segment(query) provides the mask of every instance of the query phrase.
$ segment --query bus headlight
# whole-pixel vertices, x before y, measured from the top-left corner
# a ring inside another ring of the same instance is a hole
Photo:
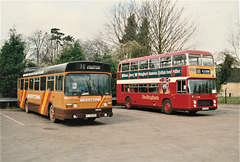
[[[75,102],[73,105],[74,108],[77,108],[78,106]]]
[[[195,99],[193,102],[195,106],[197,102],[197,101]]]
[[[193,100],[194,108],[196,108],[197,101],[195,100]]]
[[[216,104],[216,100],[214,98],[213,103]]]

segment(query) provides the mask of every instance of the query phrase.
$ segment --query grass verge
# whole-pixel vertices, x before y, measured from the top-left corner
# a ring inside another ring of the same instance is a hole
[[[226,97],[226,103],[229,104],[240,104],[240,97]],[[218,97],[218,104],[225,104],[225,97]]]

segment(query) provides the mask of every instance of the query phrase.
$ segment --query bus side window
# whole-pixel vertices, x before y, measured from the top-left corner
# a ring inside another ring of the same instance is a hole
[[[134,62],[131,62],[131,70],[138,70],[138,61]]]
[[[141,60],[139,63],[139,69],[148,69],[148,60]]]
[[[54,89],[54,76],[48,76],[47,81],[47,91],[53,91]]]
[[[149,84],[149,93],[158,93],[158,84]]]
[[[23,90],[24,88],[24,79],[21,79],[21,85],[20,89]]]
[[[118,72],[121,72],[122,70],[122,64],[119,64],[118,68]]]
[[[146,84],[139,84],[139,93],[147,93],[148,91],[148,85]]]
[[[129,71],[129,63],[123,63],[122,66],[122,71]]]
[[[150,59],[149,62],[149,68],[159,68],[159,58],[154,58],[156,59]]]
[[[170,67],[171,65],[171,57],[164,57],[160,58],[160,67]]]
[[[29,90],[33,90],[33,78],[30,78],[29,81]]]
[[[129,85],[127,84],[125,84],[125,92],[130,92]]]
[[[186,93],[186,81],[184,80],[178,80],[177,83],[177,93]]]
[[[59,75],[55,76],[55,91],[62,91],[63,89],[63,75]]]
[[[34,79],[34,90],[39,91],[39,77],[38,77]]]
[[[172,61],[173,66],[184,65],[186,65],[186,55],[177,55],[173,56],[173,63]]]
[[[28,90],[28,79],[25,79],[25,90]]]
[[[45,91],[46,89],[46,76],[42,77],[41,76],[40,85],[40,89],[41,91]]]

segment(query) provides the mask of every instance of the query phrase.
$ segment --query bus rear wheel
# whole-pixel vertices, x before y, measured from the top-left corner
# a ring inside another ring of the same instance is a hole
[[[172,114],[173,110],[172,108],[172,104],[170,100],[168,99],[164,100],[164,101],[162,105],[162,109],[165,114]]]
[[[132,108],[132,102],[130,97],[127,97],[125,100],[125,108],[129,109]]]
[[[49,109],[49,118],[52,123],[55,123],[56,121],[54,109],[53,105],[51,105]]]

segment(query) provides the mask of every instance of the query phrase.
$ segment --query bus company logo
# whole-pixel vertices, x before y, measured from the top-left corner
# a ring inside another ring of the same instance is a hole
[[[195,67],[190,67],[190,71],[191,73],[195,73]]]
[[[88,98],[84,99],[80,99],[80,102],[92,102],[101,101],[101,98]]]
[[[151,95],[153,96],[146,95],[142,95],[142,99],[147,100],[159,100],[159,96],[157,96]]]
[[[27,98],[32,99],[40,99],[40,95],[37,95],[29,94],[28,93]]]

